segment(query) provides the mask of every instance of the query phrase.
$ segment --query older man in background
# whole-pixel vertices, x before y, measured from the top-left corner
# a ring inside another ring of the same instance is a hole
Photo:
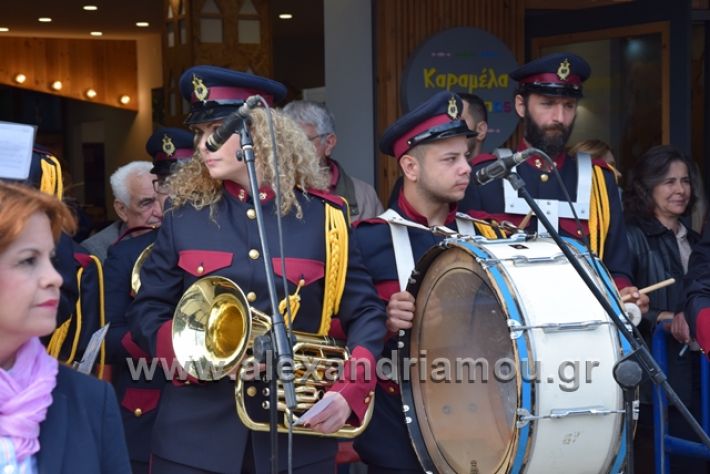
[[[330,157],[337,143],[337,137],[335,133],[335,121],[333,116],[323,104],[317,102],[305,101],[292,101],[284,107],[284,112],[297,122],[302,127],[308,138],[314,146],[323,165],[328,167],[331,179],[330,184],[330,191],[343,197],[347,200],[350,212],[350,221],[354,222],[358,220],[373,218],[383,212],[383,208],[373,187],[365,182],[347,174],[339,163]]]
[[[80,243],[91,253],[96,256],[103,262],[107,255],[107,250],[110,245],[117,241],[125,234],[129,234],[133,238],[161,225],[163,214],[162,205],[154,188],[153,181],[157,180],[157,175],[150,173],[154,165],[148,161],[134,161],[119,168],[111,175],[110,182],[114,198],[114,209],[119,218],[117,221]]]

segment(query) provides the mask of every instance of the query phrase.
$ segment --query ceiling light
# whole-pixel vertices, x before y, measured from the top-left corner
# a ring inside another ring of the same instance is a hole
[[[99,37],[97,36],[102,36],[103,33],[99,31],[93,31],[89,34],[92,36]]]
[[[124,105],[127,105],[131,100],[130,96],[124,94],[119,97],[119,102]]]
[[[11,30],[7,27],[0,27],[0,32],[8,32]]]
[[[82,8],[87,11],[94,11],[98,10],[98,7],[95,5],[84,5]]]
[[[52,81],[51,87],[53,90],[58,91],[62,89],[63,85],[61,81],[57,80],[53,82]]]
[[[40,17],[39,16],[38,21],[44,23],[48,23],[52,21],[53,20],[49,17]]]
[[[92,99],[96,97],[97,96],[97,92],[94,89],[90,88],[85,91],[85,96],[90,99]]]
[[[140,22],[136,22],[136,26],[146,28],[144,27],[149,27],[149,22],[145,21],[138,21]]]
[[[281,19],[292,19],[293,17],[293,15],[289,13],[283,13],[278,15],[278,17]]]
[[[26,80],[27,78],[25,77],[27,76],[22,73],[15,74],[14,81],[19,84],[23,84]]]

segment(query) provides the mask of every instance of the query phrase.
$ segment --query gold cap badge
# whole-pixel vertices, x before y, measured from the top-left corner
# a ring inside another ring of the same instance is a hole
[[[202,81],[199,77],[193,74],[192,85],[193,83],[193,92],[195,96],[198,100],[203,101],[207,98],[209,91]]]
[[[447,115],[453,120],[457,119],[459,117],[459,113],[457,105],[456,98],[453,96],[451,96],[448,103]]]
[[[564,59],[560,64],[558,68],[556,73],[560,80],[566,80],[569,75],[570,75],[571,71],[570,62],[566,59]]]
[[[164,135],[162,139],[162,149],[165,154],[169,156],[173,155],[176,149],[174,144],[171,139],[168,135]]]

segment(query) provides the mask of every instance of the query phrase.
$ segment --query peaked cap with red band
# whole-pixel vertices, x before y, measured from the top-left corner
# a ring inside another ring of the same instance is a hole
[[[412,148],[418,145],[460,135],[471,137],[475,136],[476,132],[469,129],[465,121],[459,118],[463,107],[461,98],[457,94],[446,91],[441,91],[408,113],[401,117],[386,129],[380,142],[380,150],[385,154],[399,158]]]
[[[152,157],[153,167],[150,172],[157,175],[169,175],[172,171],[171,167],[175,163],[181,160],[186,160],[191,158],[193,154],[193,133],[183,129],[175,128],[160,128],[151,135],[146,144],[146,151]]]
[[[557,95],[578,98],[582,98],[582,83],[591,75],[591,68],[585,60],[576,54],[563,52],[551,54],[534,60],[509,73],[510,77],[519,83],[518,93],[534,93],[546,95]]]
[[[260,95],[271,105],[283,99],[286,95],[287,91],[284,85],[276,81],[251,74],[214,66],[204,65],[190,68],[183,73],[180,79],[179,84],[182,97],[191,104],[191,109],[185,120],[185,124],[192,124],[208,122],[222,119],[238,109],[249,96]]]

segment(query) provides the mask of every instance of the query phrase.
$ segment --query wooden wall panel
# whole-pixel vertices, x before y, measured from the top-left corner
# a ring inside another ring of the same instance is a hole
[[[164,120],[166,125],[181,126],[186,110],[182,110],[178,81],[184,70],[194,65],[207,64],[229,68],[241,71],[250,71],[260,76],[271,77],[273,68],[272,59],[272,37],[269,0],[250,0],[256,10],[256,15],[239,16],[244,0],[214,0],[220,14],[201,14],[206,0],[163,0],[164,4],[163,52],[164,88],[165,103]],[[219,43],[201,43],[201,21],[202,16],[206,18],[219,19],[222,23],[223,41]],[[260,20],[260,44],[239,44],[239,19]],[[187,30],[186,43],[181,45],[179,23],[184,20]],[[175,43],[171,48],[167,41],[167,29],[171,24],[175,35]],[[177,106],[174,112],[170,110],[171,95],[175,97]],[[168,18],[168,10],[172,6],[173,18]],[[169,84],[172,77],[174,84]]]
[[[501,39],[513,52],[520,63],[524,58],[524,0],[382,0],[373,2],[374,18],[376,83],[375,88],[377,141],[381,136],[385,128],[401,115],[400,100],[400,87],[401,75],[409,57],[420,43],[437,32],[454,27],[475,27],[485,30]],[[395,159],[378,153],[377,177],[378,193],[382,201],[386,204],[392,185],[400,173]]]
[[[2,37],[0,41],[0,83],[12,86],[111,106],[131,110],[137,110],[137,70],[136,45],[134,41],[114,40],[94,40],[43,38]],[[126,105],[119,104],[118,97],[124,94],[130,95],[132,101]],[[28,80],[23,84],[17,84],[14,79],[17,73],[24,73]],[[64,86],[57,92],[50,88],[50,83],[59,79]],[[97,95],[92,101],[86,98],[85,91],[90,88],[96,89]]]

